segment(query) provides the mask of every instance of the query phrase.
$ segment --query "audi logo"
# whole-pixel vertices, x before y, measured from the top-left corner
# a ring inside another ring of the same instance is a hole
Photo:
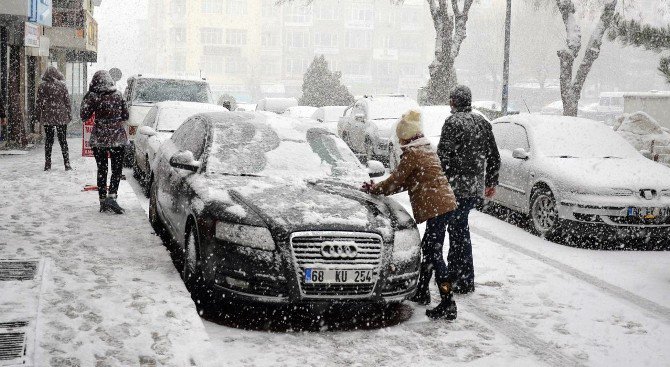
[[[321,255],[325,258],[331,258],[352,259],[356,257],[358,249],[356,245],[352,244],[342,243],[328,243],[321,246]]]

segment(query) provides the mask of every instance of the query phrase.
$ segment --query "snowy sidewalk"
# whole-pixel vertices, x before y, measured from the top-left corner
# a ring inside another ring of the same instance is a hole
[[[125,215],[98,213],[97,192],[81,192],[85,184],[95,184],[95,164],[92,158],[80,158],[78,152],[80,140],[70,139],[73,172],[63,171],[58,145],[54,149],[54,170],[43,173],[43,147],[21,156],[0,156],[0,335],[25,335],[25,356],[4,362],[0,350],[0,367],[8,363],[39,366],[206,366],[211,357],[208,337],[191,299],[160,240],[154,236],[136,197],[127,183],[122,181],[118,202],[127,210]],[[18,266],[7,259],[33,260],[34,279],[21,281],[3,280],[8,265]],[[28,325],[12,323],[17,321],[28,321]]]

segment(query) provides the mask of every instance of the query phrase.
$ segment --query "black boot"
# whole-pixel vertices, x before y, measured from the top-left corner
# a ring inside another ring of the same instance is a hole
[[[440,291],[441,300],[440,304],[433,309],[429,310],[426,310],[426,314],[429,318],[434,319],[441,319],[452,320],[456,319],[457,315],[457,307],[455,302],[453,299],[453,294],[450,283],[443,283],[438,287]]]
[[[430,281],[432,274],[432,266],[422,264],[421,266],[420,275],[417,286],[417,290],[414,296],[409,300],[420,305],[429,305],[431,302],[431,298],[429,288]]]
[[[51,170],[51,161],[46,161],[45,164],[44,171],[48,171]]]
[[[116,200],[116,195],[110,195],[105,199],[104,204],[107,208],[117,214],[122,214],[124,213],[124,209],[120,207]]]
[[[69,171],[73,169],[72,168],[69,162],[70,161],[65,161],[64,165],[65,171]]]

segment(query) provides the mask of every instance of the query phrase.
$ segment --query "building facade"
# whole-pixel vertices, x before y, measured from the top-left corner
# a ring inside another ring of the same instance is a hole
[[[275,0],[153,0],[149,8],[149,21],[151,28],[150,57],[149,64],[156,65],[158,73],[179,75],[200,76],[209,79],[215,93],[230,93],[239,100],[248,102],[271,96],[301,96],[302,77],[316,55],[325,55],[332,70],[342,72],[343,83],[355,94],[384,93],[404,93],[413,97],[427,79],[427,67],[432,57],[433,43],[426,40],[426,32],[432,32],[429,11],[423,0],[406,0],[401,6],[392,4],[387,0],[321,0],[308,4],[300,0],[277,6]]]
[[[85,93],[87,62],[94,62],[97,57],[97,27],[92,15],[94,6],[99,5],[101,0],[42,0],[3,0],[0,9],[0,101],[6,109],[9,123],[0,130],[0,139],[18,146],[25,146],[29,141],[39,139],[43,131],[37,120],[35,109],[37,90],[42,74],[49,64],[55,64],[67,78],[68,86],[74,98],[74,105],[78,107],[77,97]]]

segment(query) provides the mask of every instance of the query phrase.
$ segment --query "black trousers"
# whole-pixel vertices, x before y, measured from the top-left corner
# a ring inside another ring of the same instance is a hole
[[[113,195],[117,194],[122,174],[124,153],[124,148],[120,147],[104,148],[94,147],[92,148],[97,167],[97,182],[99,197],[101,200],[106,198],[108,194]],[[111,176],[109,190],[107,188],[108,162],[108,153],[111,160]]]
[[[67,125],[60,125],[58,126],[44,126],[46,138],[45,143],[45,163],[51,164],[51,156],[52,150],[54,143],[54,130],[56,131],[58,140],[60,145],[63,157],[64,163],[69,164],[69,153],[67,141],[66,137],[67,129]]]

